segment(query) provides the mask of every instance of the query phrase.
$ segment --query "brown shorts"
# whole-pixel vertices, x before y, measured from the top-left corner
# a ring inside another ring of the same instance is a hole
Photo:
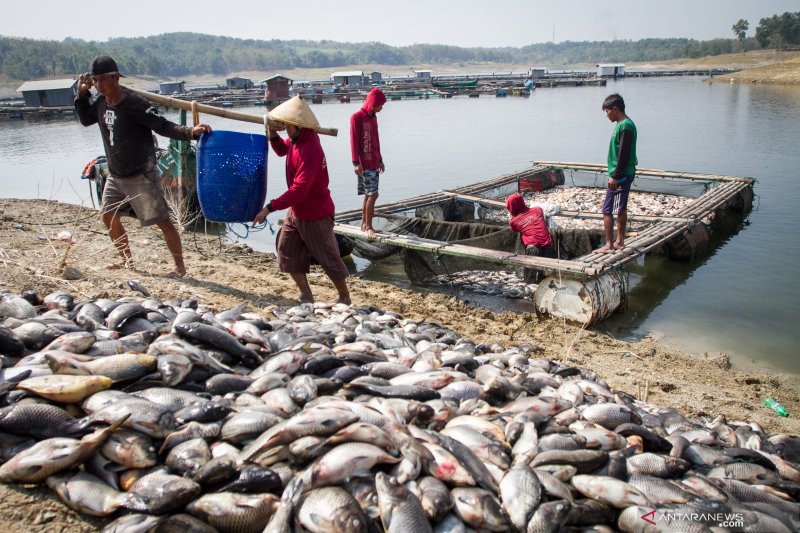
[[[280,270],[287,273],[308,273],[310,269],[310,257],[313,256],[331,279],[338,281],[346,278],[349,274],[340,256],[338,245],[333,230],[334,221],[332,217],[316,220],[302,220],[295,218],[291,209],[283,223],[280,234],[277,250],[278,259]]]
[[[107,180],[104,187],[100,210],[103,215],[108,213],[133,216],[138,219],[142,227],[152,225],[166,219],[171,215],[165,199],[159,172],[154,168],[136,176],[121,178],[111,175]]]

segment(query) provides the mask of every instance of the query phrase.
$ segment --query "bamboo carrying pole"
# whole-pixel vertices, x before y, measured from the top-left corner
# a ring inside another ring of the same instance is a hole
[[[255,115],[233,111],[204,104],[195,103],[194,109],[198,112],[230,119],[259,124],[264,124],[264,117],[259,115]],[[129,90],[155,103],[169,107],[189,111],[193,111],[192,102],[152,93],[134,88],[126,87]],[[320,127],[314,129],[317,133],[332,136],[338,136],[338,128],[328,128]],[[282,123],[273,119],[268,117],[268,126],[279,127],[283,125]]]

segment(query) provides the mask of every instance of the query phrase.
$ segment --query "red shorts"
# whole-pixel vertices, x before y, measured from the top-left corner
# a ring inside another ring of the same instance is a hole
[[[297,219],[290,208],[281,230],[277,250],[279,266],[282,272],[307,274],[310,269],[310,257],[313,256],[331,279],[336,281],[345,279],[349,273],[341,258],[337,242],[333,231],[334,221],[333,216],[317,220],[305,220]]]

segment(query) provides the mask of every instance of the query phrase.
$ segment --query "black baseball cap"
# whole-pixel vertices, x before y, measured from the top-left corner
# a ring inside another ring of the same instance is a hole
[[[122,77],[124,77],[119,71],[115,60],[108,56],[102,55],[97,57],[92,61],[91,68],[91,75],[99,75],[111,73],[118,73]]]

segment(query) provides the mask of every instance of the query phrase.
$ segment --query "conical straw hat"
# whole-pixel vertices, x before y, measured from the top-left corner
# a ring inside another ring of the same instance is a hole
[[[293,125],[298,127],[316,129],[320,128],[319,122],[310,108],[298,95],[279,105],[269,112],[270,119]]]

